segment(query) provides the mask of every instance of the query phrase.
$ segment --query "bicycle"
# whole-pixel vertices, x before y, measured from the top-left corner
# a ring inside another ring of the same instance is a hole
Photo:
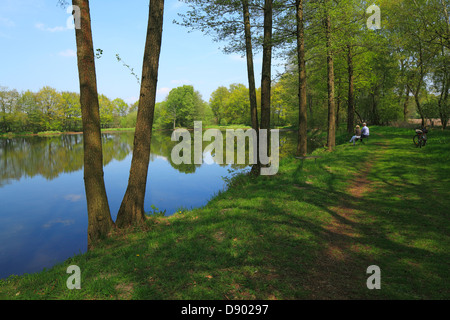
[[[426,133],[429,132],[425,129],[415,129],[416,133],[417,134],[413,137],[413,141],[415,145],[415,146],[421,148],[421,147],[426,145],[427,140]]]

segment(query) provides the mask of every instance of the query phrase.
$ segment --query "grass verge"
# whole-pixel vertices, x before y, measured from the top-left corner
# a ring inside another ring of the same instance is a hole
[[[0,299],[263,299],[448,299],[450,295],[450,228],[449,224],[450,186],[450,132],[430,131],[428,145],[420,150],[412,144],[413,130],[373,126],[369,143],[352,145],[347,143],[337,146],[335,151],[315,150],[318,159],[303,161],[290,157],[281,160],[279,172],[274,176],[262,176],[257,179],[241,176],[233,178],[228,190],[217,195],[204,207],[168,217],[149,217],[146,225],[127,231],[117,231],[94,250],[74,257],[40,273],[9,277],[0,281]],[[366,285],[367,269],[372,264],[381,268],[381,290],[369,290]],[[66,271],[71,264],[81,268],[81,290],[69,290],[65,284],[69,276]]]

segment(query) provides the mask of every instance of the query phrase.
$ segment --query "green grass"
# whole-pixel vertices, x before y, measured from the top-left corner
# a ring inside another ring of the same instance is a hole
[[[281,160],[279,173],[274,176],[262,176],[257,179],[241,176],[232,179],[228,190],[215,196],[205,207],[188,211],[167,218],[155,216],[149,217],[146,225],[129,232],[119,231],[92,251],[78,255],[43,272],[0,280],[0,299],[281,299],[448,299],[450,295],[450,229],[449,225],[450,185],[450,132],[430,131],[428,145],[420,150],[412,144],[413,130],[381,127],[372,127],[369,143],[351,146],[344,134],[339,138],[345,142],[332,153],[316,149],[317,160],[297,160],[292,157]],[[67,290],[67,267],[73,264],[81,268],[81,290]],[[366,268],[377,264],[381,270],[381,290],[368,290]],[[367,191],[359,196],[350,190],[357,179],[362,177]]]
[[[135,128],[104,128],[106,129],[101,129],[102,132],[114,132],[119,131],[117,132],[124,131],[135,131]]]
[[[32,135],[34,133],[30,132],[19,132],[15,133],[11,132],[6,132],[8,133],[0,133],[0,138],[11,138],[15,137],[22,136]]]

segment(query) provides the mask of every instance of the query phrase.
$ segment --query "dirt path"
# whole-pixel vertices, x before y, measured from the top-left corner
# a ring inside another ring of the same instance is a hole
[[[349,196],[341,199],[341,204],[336,207],[329,207],[332,220],[325,228],[323,236],[327,245],[322,251],[317,254],[316,260],[304,286],[311,294],[311,299],[351,299],[360,298],[361,287],[366,288],[366,282],[368,275],[366,275],[366,269],[370,264],[360,260],[356,261],[355,255],[361,249],[361,245],[358,245],[357,239],[363,236],[357,229],[358,220],[358,216],[364,213],[364,209],[361,203],[364,197],[373,187],[371,183],[367,178],[372,169],[373,165],[381,155],[387,145],[380,143],[375,143],[381,147],[353,180],[345,193]]]

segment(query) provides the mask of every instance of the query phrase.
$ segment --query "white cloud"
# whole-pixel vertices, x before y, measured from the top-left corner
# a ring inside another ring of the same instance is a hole
[[[80,199],[81,201],[82,195],[78,194],[69,194],[65,196],[64,195],[64,199],[68,201],[75,202],[79,201]]]
[[[76,57],[76,51],[75,51],[71,49],[67,49],[67,50],[62,51],[58,53],[60,56],[67,57]]]
[[[54,220],[52,220],[42,226],[44,228],[49,228],[56,224],[62,224],[64,226],[68,226],[73,224],[76,222],[73,220],[63,220],[58,218]]]
[[[43,31],[54,32],[59,32],[67,30],[70,30],[66,27],[60,26],[52,27],[54,28],[47,27],[42,23],[36,23],[35,26],[38,29]]]

